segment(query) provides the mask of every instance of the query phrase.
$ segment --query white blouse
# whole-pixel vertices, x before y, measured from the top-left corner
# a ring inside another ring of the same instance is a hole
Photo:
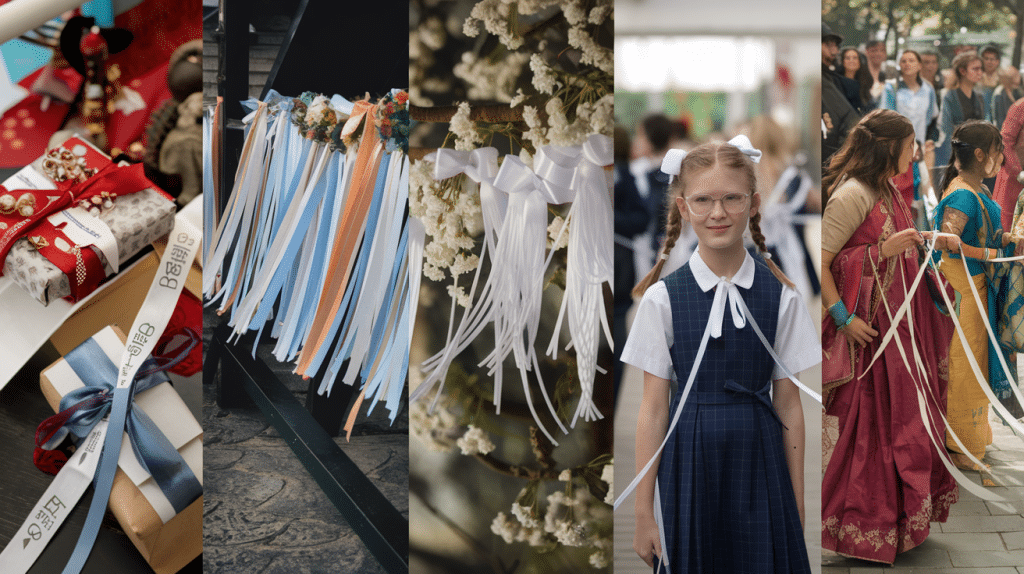
[[[670,302],[665,281],[660,281],[648,289],[641,300],[629,335],[621,355],[621,361],[664,379],[672,380],[673,370],[670,348],[673,343],[674,333]],[[816,328],[802,299],[796,291],[784,285],[781,293],[774,349],[776,353],[791,372],[796,374],[821,362],[821,347]],[[695,251],[690,257],[689,264],[698,285],[704,293],[714,288],[719,280]],[[732,279],[733,283],[748,290],[753,284],[755,268],[754,260],[748,253],[739,270]],[[771,380],[779,380],[787,377],[776,364]]]

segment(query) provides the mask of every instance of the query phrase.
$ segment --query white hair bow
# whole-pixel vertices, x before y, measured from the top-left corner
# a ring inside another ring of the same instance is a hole
[[[681,149],[670,149],[666,154],[662,162],[661,171],[672,176],[678,176],[681,168],[681,163],[687,152]],[[755,163],[759,163],[762,153],[760,150],[753,147],[748,137],[744,135],[737,135],[726,143],[737,148]]]

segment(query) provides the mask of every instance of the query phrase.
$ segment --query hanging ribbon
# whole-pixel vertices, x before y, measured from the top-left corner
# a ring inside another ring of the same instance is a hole
[[[599,322],[610,346],[614,345],[604,306],[603,283],[611,284],[613,273],[613,218],[609,185],[603,169],[613,163],[613,141],[606,136],[596,134],[590,136],[584,145],[572,148],[541,147],[535,159],[536,174],[556,188],[566,187],[572,190],[573,202],[554,243],[558,244],[567,229],[569,234],[566,274],[566,288],[552,337],[545,353],[555,359],[563,319],[568,316],[570,339],[566,349],[575,348],[578,376],[581,383],[581,397],[569,427],[573,427],[580,416],[589,421],[603,418],[593,401],[594,383],[598,369],[597,358],[600,335]]]
[[[437,384],[438,390],[431,406],[432,410],[442,392],[449,367],[454,358],[466,348],[492,319],[493,299],[496,282],[489,276],[485,282],[478,300],[474,304],[474,298],[482,269],[489,254],[496,254],[496,242],[503,226],[508,204],[508,195],[494,187],[493,182],[498,170],[497,149],[488,147],[469,151],[460,151],[442,148],[426,156],[425,161],[435,161],[434,180],[442,180],[463,173],[479,184],[482,217],[484,225],[484,239],[469,294],[469,301],[457,329],[453,332],[456,303],[453,294],[445,345],[440,352],[423,362],[421,368],[427,375],[420,385],[411,392],[410,400],[418,400]],[[418,223],[418,228],[423,229],[422,223]],[[458,287],[458,276],[454,279]]]
[[[996,501],[1005,501],[1002,497],[968,479],[952,462],[938,431],[938,427],[928,408],[928,399],[931,399],[931,405],[943,425],[963,453],[981,468],[985,468],[983,464],[972,455],[949,425],[938,397],[928,392],[929,388],[925,384],[927,373],[916,342],[912,311],[908,309],[906,316],[911,339],[911,345],[919,377],[915,378],[902,342],[898,337],[894,339],[901,358],[915,386],[920,417],[926,429],[932,432],[927,433],[935,451],[946,469],[954,478],[959,485],[983,500]],[[882,302],[890,321],[894,319],[887,299],[883,291]],[[947,305],[951,305],[945,290],[939,289]],[[901,266],[901,272],[905,286],[906,277]],[[873,269],[876,281],[880,281],[877,275],[877,271]],[[930,249],[926,261],[930,261],[930,256],[933,249]],[[955,324],[960,323],[955,319]]]
[[[220,271],[214,278],[207,273],[203,288],[209,304],[220,302],[220,313],[230,311],[231,341],[254,329],[253,355],[266,327],[276,341],[272,354],[280,361],[297,359],[296,372],[305,376],[325,371],[318,392],[329,393],[338,375],[349,385],[362,375],[364,388],[353,410],[353,415],[365,395],[371,397],[370,410],[383,398],[393,421],[399,409],[405,375],[395,356],[407,356],[410,339],[406,303],[409,295],[405,249],[409,239],[404,216],[407,204],[408,158],[398,149],[387,152],[377,130],[381,106],[367,101],[351,103],[339,96],[329,99],[308,92],[295,100],[272,94],[263,102],[249,100],[246,143],[230,202],[216,234],[207,263]],[[340,367],[349,358],[348,371]]]
[[[326,349],[320,350],[328,341],[327,323],[336,316],[347,286],[356,254],[356,250],[372,199],[378,169],[384,150],[374,123],[374,104],[365,100],[354,103],[353,111],[342,131],[342,137],[351,138],[362,124],[363,130],[359,141],[355,171],[342,217],[340,230],[332,249],[323,296],[317,306],[310,332],[303,346],[295,372],[305,376],[315,375],[326,354]]]

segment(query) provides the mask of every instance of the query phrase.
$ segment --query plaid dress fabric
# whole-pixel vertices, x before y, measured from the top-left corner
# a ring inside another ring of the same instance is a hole
[[[737,330],[727,311],[721,338],[709,338],[706,352],[679,421],[662,454],[658,474],[670,570],[674,574],[810,573],[810,568],[794,494],[783,449],[781,421],[772,406],[770,395],[773,360],[749,324]],[[710,312],[714,291],[702,292],[687,264],[664,279],[671,303],[674,337],[671,353],[679,388],[668,411],[673,414],[696,353]],[[763,263],[757,262],[752,289],[739,291],[768,341],[775,341],[781,285]]]

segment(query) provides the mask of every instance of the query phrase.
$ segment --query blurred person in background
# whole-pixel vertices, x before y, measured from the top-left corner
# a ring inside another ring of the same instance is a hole
[[[882,108],[897,111],[911,121],[915,131],[915,140],[928,142],[927,125],[939,116],[936,94],[931,85],[921,80],[921,57],[915,50],[905,50],[899,59],[900,71],[899,77],[886,81],[880,104]]]
[[[993,199],[1001,208],[1001,220],[1003,229],[1010,230],[1016,214],[1022,211],[1021,191],[1024,187],[1021,181],[1021,174],[1024,169],[1024,99],[1018,99],[1008,110],[1000,131],[1004,150],[1005,160],[997,177],[993,192]]]
[[[842,42],[842,37],[834,33],[828,24],[822,22],[822,74],[821,97],[821,154],[823,166],[827,164],[832,155],[842,146],[849,131],[860,120],[860,115],[852,105],[847,97],[844,82],[849,80],[833,70],[832,66],[838,51],[838,47]]]
[[[762,152],[760,162],[755,165],[757,189],[762,199],[762,212],[761,227],[764,232],[767,247],[783,270],[792,280],[801,294],[807,298],[820,293],[820,285],[814,265],[804,238],[804,225],[800,216],[809,213],[820,213],[820,194],[806,169],[807,157],[804,153],[795,153],[793,142],[796,136],[790,128],[779,123],[770,116],[762,114],[753,118],[749,123],[748,135],[753,146]]]
[[[939,57],[937,53],[933,51],[920,52],[921,60],[921,74],[922,80],[928,82],[937,93],[944,85],[944,80],[939,68]]]
[[[982,77],[976,88],[981,93],[986,106],[986,119],[990,121],[994,121],[990,104],[994,90],[1000,85],[1000,71],[1001,51],[995,46],[990,45],[984,47],[980,53],[982,64]]]
[[[852,98],[848,88],[846,94],[851,106],[863,113],[864,104],[871,101],[871,89],[873,81],[867,67],[867,59],[860,51],[853,47],[843,47],[839,54],[837,72],[846,79],[856,82],[857,91]],[[844,86],[850,83],[844,82]]]
[[[947,91],[942,99],[939,124],[941,141],[935,141],[935,164],[933,170],[933,181],[940,181],[951,159],[951,136],[957,126],[970,119],[986,119],[986,106],[981,95],[975,88],[982,79],[982,60],[975,51],[966,51],[956,56],[951,64],[952,72],[946,84]]]
[[[669,179],[660,169],[662,160],[669,148],[676,129],[673,121],[665,115],[659,113],[646,116],[637,127],[632,146],[632,159],[630,169],[636,181],[636,186],[650,216],[650,223],[645,236],[638,238],[635,248],[636,266],[638,276],[644,275],[654,265],[654,254],[661,243],[666,211],[665,205]]]
[[[1021,90],[1021,78],[1017,67],[1010,66],[999,70],[1000,85],[993,90],[990,106],[992,113],[992,120],[997,127],[1001,129],[1009,108],[1018,100],[1024,97],[1024,90]]]
[[[869,71],[873,82],[871,92],[872,98],[872,102],[864,104],[867,110],[874,109],[877,105],[887,78],[883,70],[883,66],[886,60],[886,53],[885,42],[878,40],[872,40],[865,44],[865,53],[867,58]]]
[[[619,360],[626,337],[626,315],[633,302],[630,292],[637,281],[634,257],[634,239],[648,228],[650,221],[650,216],[638,191],[635,179],[629,168],[631,144],[628,130],[616,124],[614,135],[614,282],[614,327],[615,355],[614,390],[617,398],[622,372],[622,364]]]

